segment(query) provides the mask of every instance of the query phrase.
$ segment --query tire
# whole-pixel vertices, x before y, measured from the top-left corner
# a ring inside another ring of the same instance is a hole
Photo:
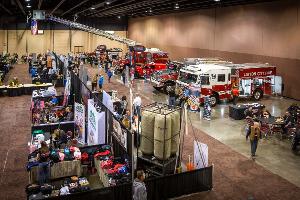
[[[139,77],[140,79],[139,73],[136,71],[135,70],[134,77],[138,79]]]
[[[212,95],[211,97],[210,95],[211,105],[213,107],[215,107],[216,106],[218,102],[218,98],[217,95]]]
[[[161,86],[159,87],[153,86],[157,91],[161,91],[163,87]]]
[[[257,101],[258,101],[263,97],[263,93],[262,90],[258,89],[254,91],[253,95],[253,99]]]

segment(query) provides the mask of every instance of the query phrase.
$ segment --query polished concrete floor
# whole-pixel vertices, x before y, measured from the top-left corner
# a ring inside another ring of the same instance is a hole
[[[231,103],[222,103],[212,109],[212,121],[202,120],[202,108],[200,113],[189,112],[189,116],[194,127],[202,131],[238,152],[247,157],[250,157],[250,146],[249,141],[246,141],[244,132],[245,122],[244,120],[234,120],[229,117],[229,112],[228,105]],[[300,188],[300,154],[294,154],[291,150],[290,145],[290,141],[286,140],[280,140],[277,138],[273,138],[269,139],[262,139],[258,146],[256,162],[273,173],[278,175],[296,185]],[[265,97],[259,102],[264,104],[273,116],[283,116],[289,106],[294,103],[300,104],[300,101],[279,97]],[[143,96],[146,98],[150,98],[158,102],[162,102],[167,103],[168,96],[153,89],[149,83],[147,83],[143,80],[137,80],[138,84],[137,90],[143,95],[146,90],[147,94]],[[248,99],[241,99],[238,103],[254,102]]]

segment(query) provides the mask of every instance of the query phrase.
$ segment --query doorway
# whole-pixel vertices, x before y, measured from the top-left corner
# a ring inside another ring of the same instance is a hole
[[[83,53],[84,49],[84,46],[74,46],[74,52],[75,54],[79,53]]]

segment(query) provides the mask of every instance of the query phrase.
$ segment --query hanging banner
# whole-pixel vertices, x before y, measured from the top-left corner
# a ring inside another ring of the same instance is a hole
[[[63,105],[66,106],[68,105],[69,95],[70,97],[71,82],[71,77],[69,76],[67,76],[65,86],[64,96]]]
[[[199,141],[194,141],[194,167],[195,169],[199,169],[204,168],[208,166],[208,146],[206,144],[198,142]]]
[[[106,130],[105,123],[105,112],[97,112],[96,108],[95,108],[93,99],[89,99],[88,102],[88,134],[87,139],[88,145],[105,144],[105,134]]]
[[[197,84],[189,86],[189,91],[188,102],[189,107],[190,105],[190,110],[193,111],[198,111],[200,107],[201,87],[200,85],[195,85]]]
[[[75,102],[75,110],[74,108],[75,116],[75,135],[77,139],[80,144],[84,144],[86,143],[85,130],[85,109],[84,105],[80,104]]]
[[[31,31],[32,35],[37,35],[38,31],[38,29],[37,20],[31,20]]]
[[[114,135],[122,146],[127,150],[127,130],[124,128],[122,126],[119,121],[117,121],[113,116],[113,133]]]
[[[113,108],[113,104],[112,99],[110,95],[104,91],[103,92],[103,98],[102,102],[104,106],[105,105],[112,113],[114,112]]]

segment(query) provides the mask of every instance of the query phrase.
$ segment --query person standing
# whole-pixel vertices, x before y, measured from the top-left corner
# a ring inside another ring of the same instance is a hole
[[[167,86],[166,90],[167,88],[167,93],[169,97],[169,104],[170,108],[172,105],[174,108],[176,99],[175,88],[172,86]]]
[[[41,147],[38,151],[38,158],[37,156],[39,163],[39,184],[41,185],[45,183],[49,182],[50,177],[49,160],[50,152],[49,148],[46,143],[47,142],[43,141],[41,143]]]
[[[259,139],[261,139],[262,135],[261,136],[260,125],[258,122],[254,122],[253,126],[250,127],[250,131],[248,132],[246,136],[246,140],[248,140],[248,136],[250,138],[251,152],[251,158],[254,159],[255,159],[256,155],[256,152],[258,144]]]
[[[233,100],[233,105],[236,105],[238,98],[239,94],[239,90],[238,87],[234,86],[232,90]]]
[[[102,89],[104,81],[104,79],[103,75],[100,75],[100,77],[98,81],[99,89]]]
[[[147,200],[147,192],[146,187],[144,182],[145,178],[145,174],[143,170],[139,170],[138,169],[136,178],[133,183],[133,200]]]
[[[93,77],[92,82],[92,91],[95,91],[97,87],[97,83],[98,75],[97,74]]]
[[[109,68],[107,72],[108,80],[109,84],[111,79],[111,78],[113,75],[113,74],[110,68]]]
[[[133,102],[135,114],[139,117],[140,117],[140,113],[141,105],[142,101],[141,98],[138,93],[137,93],[135,98]]]
[[[121,75],[122,77],[123,84],[125,85],[126,81],[126,75],[125,68],[124,68]]]

